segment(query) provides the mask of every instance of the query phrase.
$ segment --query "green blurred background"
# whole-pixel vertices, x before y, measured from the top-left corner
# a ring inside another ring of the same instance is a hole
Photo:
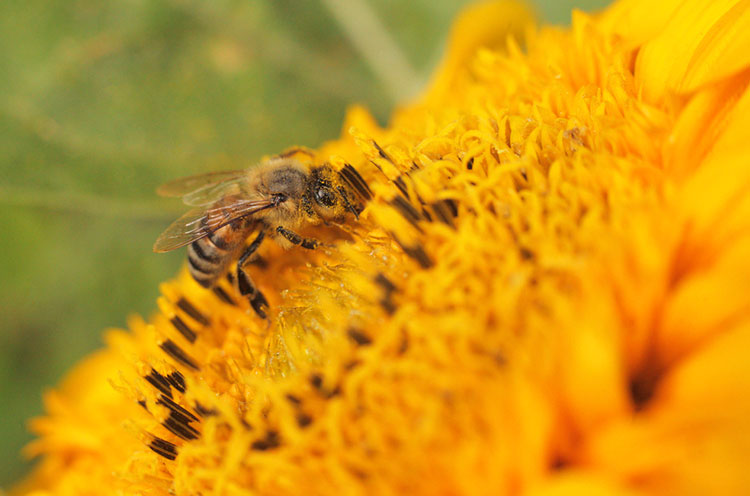
[[[439,59],[452,18],[467,1],[461,0],[211,0],[4,0],[0,1],[0,373],[0,398],[3,408],[0,429],[0,487],[6,487],[29,469],[18,451],[32,438],[24,426],[27,419],[42,413],[41,392],[54,385],[75,362],[99,345],[102,328],[124,326],[126,317],[133,312],[147,315],[154,311],[158,283],[176,273],[184,257],[182,251],[158,256],[150,251],[155,237],[183,208],[177,203],[157,199],[153,189],[168,179],[202,171],[242,167],[293,144],[313,146],[338,135],[346,106],[363,102],[383,124],[397,99],[405,97],[403,89],[422,85]],[[608,3],[604,0],[536,0],[541,20],[569,24],[571,8],[596,9]]]

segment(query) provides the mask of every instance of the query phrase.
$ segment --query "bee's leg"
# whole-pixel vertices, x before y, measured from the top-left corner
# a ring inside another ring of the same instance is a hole
[[[292,243],[296,245],[300,245],[304,248],[309,249],[315,249],[318,245],[318,241],[314,239],[310,238],[304,238],[290,230],[287,229],[281,226],[276,227],[276,232],[281,235]]]
[[[238,261],[236,267],[238,288],[241,294],[248,297],[252,307],[259,316],[265,319],[267,316],[264,307],[267,308],[269,305],[263,294],[256,288],[251,278],[245,271],[243,266],[246,262],[256,251],[262,242],[265,236],[265,231],[261,230],[256,238],[246,249]]]

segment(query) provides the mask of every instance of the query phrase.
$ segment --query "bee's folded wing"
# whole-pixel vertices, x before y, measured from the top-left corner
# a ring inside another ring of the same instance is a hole
[[[233,183],[246,176],[247,170],[233,170],[229,171],[219,171],[206,173],[177,179],[164,184],[157,189],[157,193],[161,196],[170,197],[186,197],[192,195],[199,196],[199,192],[218,188],[226,183]]]
[[[171,224],[159,237],[153,246],[153,250],[158,253],[170,251],[189,244],[210,234],[236,220],[275,206],[279,203],[271,199],[257,199],[253,200],[237,199],[232,204],[209,208],[201,207],[192,209]]]

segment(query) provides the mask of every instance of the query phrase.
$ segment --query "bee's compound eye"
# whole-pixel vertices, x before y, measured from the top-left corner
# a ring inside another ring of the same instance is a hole
[[[318,187],[315,191],[315,199],[318,204],[322,206],[329,207],[333,206],[335,203],[335,196],[333,192],[329,189],[324,187]]]

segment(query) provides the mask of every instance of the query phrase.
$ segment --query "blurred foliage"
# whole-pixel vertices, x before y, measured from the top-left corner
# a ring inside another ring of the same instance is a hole
[[[18,451],[32,437],[25,430],[25,420],[42,412],[41,391],[53,385],[82,356],[100,345],[102,328],[124,326],[127,314],[153,312],[159,283],[176,273],[185,254],[154,255],[151,242],[182,208],[177,203],[158,200],[152,191],[167,179],[201,171],[241,167],[293,144],[313,146],[337,136],[347,104],[364,102],[383,123],[397,98],[373,74],[330,11],[334,2],[212,0],[3,0],[0,4],[0,262],[2,328],[0,332],[0,395],[4,408],[0,432],[0,485],[7,485],[27,469]],[[366,0],[423,83],[438,59],[452,18],[466,0]],[[594,8],[606,4],[605,0],[566,1],[550,0],[536,2],[544,20],[566,24],[571,7]]]

